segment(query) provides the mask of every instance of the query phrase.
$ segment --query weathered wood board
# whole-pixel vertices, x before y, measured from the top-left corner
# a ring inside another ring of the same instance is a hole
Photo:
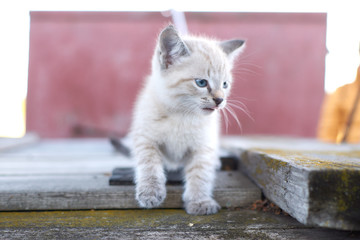
[[[23,210],[49,210],[100,209],[117,209],[138,208],[134,195],[134,186],[109,186],[109,178],[114,168],[119,167],[133,167],[134,163],[129,159],[114,151],[107,139],[59,139],[57,140],[44,140],[35,145],[5,150],[0,152],[0,210],[4,211]],[[235,207],[248,206],[253,202],[261,197],[261,190],[239,171],[225,171],[218,173],[214,196],[222,207]],[[179,186],[167,186],[167,198],[160,208],[182,208],[181,195],[184,187]]]
[[[0,211],[21,210],[64,210],[87,209],[127,209],[140,208],[135,200],[135,188],[133,185],[117,186],[109,186],[109,176],[101,175],[70,175],[68,176],[56,176],[0,177]],[[260,189],[258,188],[239,172],[224,172],[218,173],[214,194],[215,198],[221,206],[226,208],[251,206],[249,205],[261,197]],[[183,208],[182,197],[183,187],[179,185],[177,186],[167,186],[167,196],[165,201],[159,208]]]
[[[115,167],[133,167],[134,163],[129,159],[114,151],[107,139],[53,139],[51,140],[40,140],[38,143],[9,149],[5,151],[0,151],[0,176],[30,176],[49,175],[88,174],[110,174]]]
[[[360,145],[339,145],[322,143],[309,139],[300,139],[265,137],[247,137],[243,138],[229,138],[223,141],[225,147],[239,152],[241,166],[263,191],[266,196],[300,222],[305,224],[347,230],[360,230]]]
[[[26,146],[37,143],[39,141],[39,137],[35,134],[27,133],[24,137],[20,138],[1,138],[0,136],[0,151],[2,151],[20,147],[22,146]]]
[[[294,139],[266,137],[227,137],[222,140],[222,146],[241,157],[240,165],[264,191],[265,195],[302,223],[310,225],[352,230],[359,230],[359,194],[360,145],[340,145],[324,144],[310,139]],[[109,186],[109,177],[115,167],[131,167],[135,164],[114,151],[106,139],[65,139],[63,140],[46,140],[30,145],[24,144],[0,150],[0,210],[5,211],[21,210],[108,209],[138,208],[134,198],[134,186]],[[239,172],[224,171],[218,174],[214,194],[217,201],[224,207],[246,206],[260,198],[260,190]],[[182,208],[181,195],[183,190],[181,186],[168,186],[168,196],[161,208]]]
[[[182,240],[186,239],[215,240],[231,239],[254,240],[348,240],[359,239],[360,232],[338,231],[330,229],[312,228],[305,226],[289,216],[284,216],[261,212],[242,209],[238,210],[220,210],[218,214],[207,216],[195,216],[186,214],[183,210],[175,209],[137,210],[107,210],[85,211],[50,211],[0,212],[0,239],[85,239],[133,239],[154,240],[165,239]]]

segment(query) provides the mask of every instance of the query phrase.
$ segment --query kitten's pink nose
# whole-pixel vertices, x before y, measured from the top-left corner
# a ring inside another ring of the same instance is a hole
[[[218,106],[222,103],[224,99],[222,98],[213,98],[214,101],[217,106]]]

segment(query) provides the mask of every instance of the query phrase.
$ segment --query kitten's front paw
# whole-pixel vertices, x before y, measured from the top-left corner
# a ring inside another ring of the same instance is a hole
[[[220,205],[214,200],[211,198],[207,199],[198,201],[189,201],[185,203],[185,209],[188,214],[197,215],[204,215],[215,214],[220,209]]]
[[[163,202],[166,197],[166,189],[165,185],[164,185],[158,184],[160,185],[154,186],[147,185],[137,186],[136,193],[136,198],[138,201],[140,206],[144,208],[152,208],[157,207]]]

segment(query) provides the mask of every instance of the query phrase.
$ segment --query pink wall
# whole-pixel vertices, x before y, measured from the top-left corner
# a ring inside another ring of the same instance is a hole
[[[31,12],[29,83],[27,109],[27,130],[36,132],[43,137],[104,136],[113,133],[120,135],[126,133],[131,121],[131,111],[134,100],[144,78],[149,72],[152,53],[158,33],[172,19],[164,17],[161,13],[134,13],[118,12],[114,13],[74,12]],[[232,96],[246,104],[254,121],[239,111],[237,113],[242,124],[242,132],[233,120],[227,134],[264,134],[314,137],[323,94],[325,52],[326,14],[226,13],[186,13],[190,33],[212,36],[223,39],[240,37],[247,40],[247,48],[234,71],[236,82]]]

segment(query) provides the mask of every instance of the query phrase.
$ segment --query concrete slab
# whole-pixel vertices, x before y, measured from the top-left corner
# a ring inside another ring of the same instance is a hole
[[[266,196],[288,213],[302,223],[309,225],[348,230],[360,230],[360,145],[343,145],[327,144],[308,139],[281,138],[255,136],[240,138],[236,137],[224,139],[223,145],[239,153],[241,166],[263,191]]]

